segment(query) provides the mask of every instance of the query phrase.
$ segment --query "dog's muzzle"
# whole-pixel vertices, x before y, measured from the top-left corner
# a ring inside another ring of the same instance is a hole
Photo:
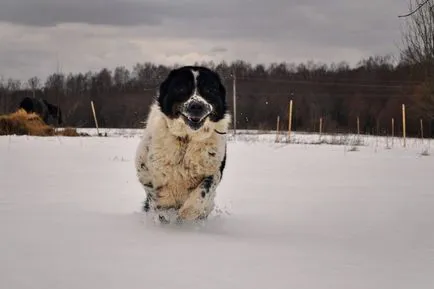
[[[200,128],[204,122],[206,118],[212,111],[212,106],[206,102],[200,99],[192,99],[184,103],[182,107],[182,114],[188,126],[194,130],[196,130]]]

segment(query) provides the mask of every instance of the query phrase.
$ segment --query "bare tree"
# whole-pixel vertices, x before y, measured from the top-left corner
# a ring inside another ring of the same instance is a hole
[[[415,115],[420,118],[431,120],[434,120],[434,81],[427,81],[416,88],[415,96],[414,94],[413,104],[410,108],[411,113]]]
[[[123,91],[125,88],[127,84],[130,79],[130,73],[128,69],[124,66],[119,66],[121,67],[116,67],[116,69],[114,71],[113,80],[114,84],[119,91]]]
[[[22,84],[20,80],[16,80],[16,79],[9,78],[7,81],[7,87],[8,91],[13,92],[17,91],[21,88]]]
[[[35,91],[39,88],[40,84],[41,83],[39,78],[37,77],[34,77],[30,78],[27,82],[28,85],[32,91],[33,95],[33,99],[35,96]]]
[[[409,9],[410,11],[406,19],[405,29],[403,36],[404,47],[401,54],[402,61],[410,67],[412,72],[420,78],[422,82],[415,90],[413,94],[412,104],[410,108],[410,113],[418,117],[428,119],[430,122],[434,117],[434,27],[434,11],[432,8],[434,5],[434,0],[412,0]]]
[[[415,11],[406,20],[405,29],[403,33],[403,37],[404,47],[401,54],[402,61],[410,65],[419,66],[425,70],[426,76],[431,75],[434,65],[434,10],[430,8],[434,5],[434,0],[430,0],[422,2],[421,0],[415,0],[410,3],[410,11]],[[415,6],[419,8],[414,8]]]
[[[419,2],[415,8],[411,8],[409,13],[403,15],[399,15],[398,17],[403,18],[408,17],[414,14],[420,10],[421,9],[425,8],[425,6],[429,6],[431,10],[432,8],[433,10],[433,6],[429,4],[430,0],[424,0],[423,2]]]

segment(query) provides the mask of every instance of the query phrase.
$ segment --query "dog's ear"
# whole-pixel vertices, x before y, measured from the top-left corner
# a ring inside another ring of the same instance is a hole
[[[219,90],[222,103],[223,103],[223,108],[225,112],[228,109],[226,99],[226,89],[223,83],[222,79],[218,74],[217,77],[219,86]]]
[[[223,84],[222,80],[219,77],[218,82],[219,80],[219,86],[220,94],[223,100],[226,100],[226,89],[224,85]]]
[[[160,85],[159,87],[159,91],[158,100],[160,103],[161,104],[163,99],[167,94],[168,93],[168,89],[170,82],[170,80],[172,77],[173,72],[170,72],[169,74],[163,81]]]
[[[171,83],[174,78],[174,77],[177,72],[177,70],[172,70],[166,77],[160,85],[159,88],[159,92],[157,101],[163,113],[168,114],[170,114],[171,110],[171,109],[168,105],[168,99],[167,95],[169,94],[169,91]]]

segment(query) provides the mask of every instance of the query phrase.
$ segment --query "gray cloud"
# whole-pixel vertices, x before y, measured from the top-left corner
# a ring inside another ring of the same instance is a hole
[[[36,0],[32,1],[24,0],[8,0],[0,4],[0,21],[33,26],[52,26],[61,23],[83,23],[107,25],[122,26],[127,26],[144,24],[149,25],[157,25],[161,23],[164,6],[147,3],[128,2],[124,3],[117,1],[65,1],[61,0],[57,1],[46,1]]]
[[[215,46],[217,47],[213,47],[210,49],[210,53],[214,53],[216,54],[220,53],[224,53],[228,51],[228,49],[224,47],[223,47]]]
[[[221,0],[222,2],[211,2],[184,0],[173,1],[167,0],[135,0],[130,1],[110,0],[79,0],[75,1],[59,0],[3,0],[0,4],[0,21],[35,26],[50,26],[61,23],[85,23],[101,25],[127,26],[146,25],[157,25],[161,24],[166,20],[174,19],[183,20],[189,20],[191,24],[197,25],[201,25],[202,21],[217,19],[223,20],[235,17],[238,13],[236,9],[239,8],[243,1],[238,1]]]
[[[0,73],[7,75],[31,75],[35,73],[45,74],[52,71],[58,53],[65,68],[72,71],[84,70],[124,64],[131,65],[139,61],[150,61],[168,64],[176,62],[183,63],[206,60],[227,60],[242,59],[256,63],[266,63],[278,61],[296,62],[310,59],[325,62],[346,60],[353,64],[363,56],[398,52],[396,45],[400,40],[400,20],[396,16],[407,10],[407,0],[367,0],[363,1],[355,0],[271,0],[267,1],[253,0],[229,0],[213,1],[191,0],[131,0],[127,1],[107,0],[1,0],[0,5]]]

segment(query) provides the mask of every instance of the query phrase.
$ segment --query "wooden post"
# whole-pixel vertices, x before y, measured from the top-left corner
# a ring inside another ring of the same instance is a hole
[[[402,104],[402,117],[403,133],[403,146],[406,147],[406,115],[405,104]]]
[[[91,101],[91,105],[93,114],[96,127],[98,136],[100,135],[99,132],[98,122],[97,119],[94,105],[93,101]]]
[[[391,125],[392,125],[391,129],[392,135],[393,138],[394,136],[394,132],[395,128],[394,130],[395,125],[394,122],[394,118],[392,118]]]
[[[392,135],[392,148],[394,143],[395,127],[394,129],[395,125],[394,119],[393,117],[391,123],[392,129],[391,127]]]
[[[320,138],[321,138],[323,130],[322,127],[323,129],[323,119],[321,116],[319,126],[319,130]]]
[[[424,120],[420,119],[420,128],[422,141],[424,138],[424,132],[423,125],[423,121]]]
[[[276,134],[276,138],[275,142],[279,142],[279,136],[280,120],[280,116],[277,116],[277,125]]]
[[[237,119],[236,102],[236,97],[237,99],[236,92],[236,74],[234,70],[233,72],[233,125],[234,137],[236,134],[236,127]]]
[[[357,134],[359,137],[360,133],[360,119],[361,118],[357,117]]]
[[[288,125],[288,142],[290,142],[291,133],[292,127],[292,116],[293,104],[293,100],[290,100],[289,106],[289,110]]]

